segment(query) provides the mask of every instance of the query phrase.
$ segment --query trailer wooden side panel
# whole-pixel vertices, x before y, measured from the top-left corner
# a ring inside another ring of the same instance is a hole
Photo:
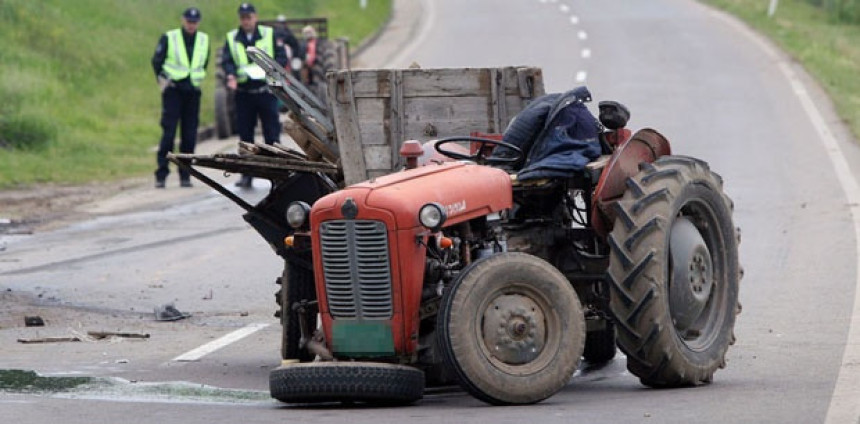
[[[328,100],[334,120],[346,184],[352,184],[400,169],[399,149],[403,141],[412,139],[422,141],[451,136],[468,136],[471,132],[502,133],[513,117],[532,99],[544,94],[544,89],[541,69],[532,67],[505,67],[495,68],[399,69],[342,70],[328,75]]]

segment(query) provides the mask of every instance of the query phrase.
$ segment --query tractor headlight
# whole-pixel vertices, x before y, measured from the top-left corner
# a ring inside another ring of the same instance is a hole
[[[311,207],[307,203],[300,201],[295,201],[289,205],[286,211],[286,218],[289,225],[295,229],[299,229],[307,223]]]
[[[418,218],[420,223],[427,228],[434,232],[438,231],[446,221],[447,215],[443,207],[437,203],[428,203],[421,207]]]

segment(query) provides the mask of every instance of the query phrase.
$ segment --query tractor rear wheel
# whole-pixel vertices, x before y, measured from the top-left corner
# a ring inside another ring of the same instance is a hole
[[[542,259],[523,253],[501,253],[477,261],[462,271],[445,295],[437,319],[437,332],[445,364],[455,371],[462,387],[478,399],[495,405],[536,403],[553,395],[568,383],[576,369],[583,350],[585,335],[585,319],[577,294],[567,279],[554,267]]]
[[[676,387],[709,383],[717,369],[724,367],[727,349],[734,341],[733,329],[737,312],[740,269],[738,262],[737,235],[732,219],[732,201],[723,193],[722,181],[702,160],[677,156],[663,156],[653,163],[642,163],[639,174],[627,180],[628,190],[616,206],[617,217],[608,241],[611,250],[609,271],[611,291],[610,307],[618,327],[618,345],[627,357],[627,367],[643,384],[654,387]]]
[[[394,405],[414,403],[423,397],[424,383],[424,373],[420,370],[409,366],[383,363],[361,362],[315,362],[284,365],[270,372],[270,393],[273,398],[286,403],[353,402]]]
[[[301,330],[299,313],[293,310],[292,305],[297,302],[304,300],[311,302],[316,300],[313,271],[298,264],[286,261],[281,281],[280,301],[281,309],[280,315],[282,327],[282,344],[281,353],[283,359],[297,359],[301,362],[313,361],[314,357],[306,348],[300,348]],[[307,334],[312,334],[316,328],[316,322],[318,309],[315,304],[307,307]]]

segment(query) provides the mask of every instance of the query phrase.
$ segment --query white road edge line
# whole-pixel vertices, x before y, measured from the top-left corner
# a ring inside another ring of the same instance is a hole
[[[847,162],[840,146],[801,80],[786,59],[757,33],[727,14],[711,9],[715,16],[737,29],[751,39],[776,62],[779,68],[791,86],[801,105],[818,133],[818,137],[832,164],[838,180],[844,192],[854,228],[856,264],[860,265],[860,187]],[[839,372],[825,420],[825,424],[850,423],[857,423],[860,416],[860,354],[860,269],[856,269],[854,300],[846,344]]]
[[[171,361],[182,362],[188,362],[197,361],[203,357],[216,351],[226,346],[242,339],[270,325],[270,323],[253,323],[227,334],[218,339],[212,341],[201,346],[176,357]]]

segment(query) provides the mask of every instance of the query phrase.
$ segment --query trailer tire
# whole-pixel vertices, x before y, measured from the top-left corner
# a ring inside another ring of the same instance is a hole
[[[585,320],[577,294],[567,279],[552,265],[532,255],[508,252],[480,259],[464,269],[444,295],[437,319],[437,334],[446,365],[455,371],[462,387],[476,398],[494,405],[537,403],[553,395],[568,383],[576,369],[583,350],[585,335]]]
[[[338,52],[337,46],[332,40],[321,40],[318,44],[317,58],[310,70],[312,83],[310,87],[311,91],[320,101],[324,106],[328,107],[327,92],[327,85],[326,74],[330,71],[337,70],[339,61],[337,56]]]
[[[693,157],[665,156],[652,163],[642,163],[638,174],[627,180],[627,190],[615,207],[617,218],[608,239],[611,254],[608,272],[611,290],[610,308],[618,327],[618,346],[627,355],[627,368],[645,385],[655,387],[678,387],[709,383],[717,369],[724,367],[727,348],[734,342],[733,328],[739,308],[738,299],[740,268],[738,263],[737,234],[732,222],[732,203],[723,191],[722,179],[711,171],[706,163]]]
[[[291,305],[301,300],[316,301],[316,295],[313,271],[298,264],[286,260],[281,282],[280,301],[281,309],[282,339],[281,354],[283,359],[297,359],[301,362],[313,361],[314,357],[306,348],[300,348],[301,330],[298,312],[293,310]],[[316,327],[316,320],[318,309],[315,305],[308,307],[308,334],[312,334]]]
[[[214,100],[215,106],[215,111],[216,131],[218,139],[224,139],[232,135],[232,129],[233,127],[229,104],[229,97],[227,89],[223,87],[216,87]]]
[[[604,363],[613,359],[616,354],[616,329],[614,323],[607,321],[604,329],[586,333],[586,339],[583,354],[583,358],[591,364],[597,364]]]
[[[403,365],[366,362],[316,362],[285,365],[270,372],[270,393],[273,398],[285,403],[354,402],[393,405],[404,405],[413,403],[423,398],[424,384],[424,374],[421,370]]]

